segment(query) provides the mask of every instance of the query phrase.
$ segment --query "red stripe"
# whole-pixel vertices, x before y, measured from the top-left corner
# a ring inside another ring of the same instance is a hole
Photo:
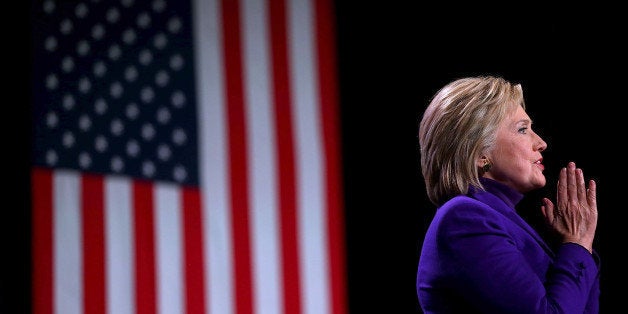
[[[325,166],[323,173],[326,177],[328,245],[331,283],[330,292],[332,307],[332,313],[337,314],[347,313],[346,280],[344,231],[343,192],[341,183],[340,142],[339,120],[340,116],[338,109],[337,71],[334,22],[335,18],[331,0],[318,0],[313,2],[315,6],[315,36],[317,49],[318,61],[320,104],[325,154]]]
[[[235,288],[234,297],[236,313],[241,314],[252,313],[252,289],[250,245],[248,189],[248,175],[246,149],[246,134],[243,85],[242,79],[243,73],[240,25],[240,10],[239,1],[223,0],[222,5],[223,36],[224,58],[223,71],[225,76],[229,151],[230,195],[232,215],[232,226],[234,277]]]
[[[52,183],[52,171],[46,169],[34,168],[31,173],[32,187],[32,301],[32,310],[33,314],[51,314],[53,310],[53,224],[54,223],[52,211],[53,198],[52,195],[53,188]]]
[[[153,187],[151,183],[144,181],[140,182],[134,181],[133,185],[134,231],[136,291],[135,297],[137,314],[152,314],[156,313],[155,255],[154,220]]]
[[[281,225],[280,230],[281,236],[284,306],[284,313],[301,313],[299,265],[297,235],[296,195],[294,149],[291,102],[291,87],[289,75],[288,45],[286,25],[287,21],[284,0],[269,0],[270,41],[272,49],[272,67],[273,79],[272,90],[274,95],[278,163],[278,176],[280,220]]]
[[[106,313],[105,290],[105,273],[104,224],[104,210],[103,181],[102,177],[93,175],[82,175],[82,213],[83,255],[83,285],[84,295],[83,304],[85,313],[102,314]]]
[[[183,216],[184,255],[185,293],[185,308],[187,314],[192,314],[196,313],[200,314],[205,313],[205,305],[208,300],[205,300],[204,272],[203,235],[203,230],[201,210],[201,198],[199,190],[195,188],[182,188]]]

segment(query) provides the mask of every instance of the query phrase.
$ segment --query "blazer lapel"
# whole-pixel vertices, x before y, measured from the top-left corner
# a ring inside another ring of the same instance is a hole
[[[546,252],[550,256],[554,257],[554,253],[544,240],[541,237],[523,218],[516,213],[515,209],[510,207],[501,199],[490,193],[483,191],[477,191],[470,196],[488,205],[492,208],[501,213],[507,217],[519,226],[533,237]]]

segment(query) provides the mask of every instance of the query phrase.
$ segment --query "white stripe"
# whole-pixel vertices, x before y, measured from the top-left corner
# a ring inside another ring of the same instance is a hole
[[[63,314],[75,314],[82,313],[83,307],[82,272],[82,250],[81,209],[80,205],[81,195],[80,177],[75,171],[55,171],[53,181],[53,196],[54,224],[53,228],[54,262],[53,278],[54,284],[54,313]]]
[[[156,265],[158,313],[165,314],[175,314],[184,312],[183,299],[183,286],[181,249],[183,245],[182,238],[181,208],[180,193],[179,189],[174,184],[159,183],[155,185],[155,228],[156,250]]]
[[[194,0],[194,6],[195,40],[196,54],[197,92],[200,157],[200,166],[204,227],[205,260],[207,264],[206,279],[208,312],[212,314],[233,313],[232,249],[230,215],[228,208],[228,189],[229,181],[227,176],[226,149],[225,114],[223,88],[223,67],[220,7],[217,0]]]
[[[106,274],[107,312],[113,314],[130,314],[135,313],[135,289],[133,260],[134,256],[134,243],[132,233],[133,227],[131,185],[128,179],[108,177],[105,181],[105,226]]]
[[[243,4],[243,44],[245,80],[248,148],[250,149],[249,158],[251,213],[251,233],[254,294],[254,312],[262,314],[283,313],[282,299],[281,261],[278,232],[276,174],[276,145],[273,109],[271,105],[272,72],[270,68],[268,23],[267,10],[267,1],[245,0]]]
[[[316,68],[316,58],[314,37],[312,3],[308,1],[291,0],[287,2],[288,10],[290,49],[289,54],[291,61],[292,77],[294,85],[294,99],[295,109],[294,122],[296,133],[296,164],[298,183],[298,207],[300,249],[303,301],[303,314],[309,314],[330,313],[328,286],[329,278],[327,260],[324,196],[322,172],[322,158],[323,154],[319,112],[318,78]]]

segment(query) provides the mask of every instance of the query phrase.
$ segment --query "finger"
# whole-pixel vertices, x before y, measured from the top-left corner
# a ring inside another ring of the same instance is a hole
[[[567,169],[564,167],[560,169],[559,178],[557,185],[557,203],[558,205],[566,203],[568,199],[567,190]]]
[[[548,199],[543,197],[542,202],[543,200],[543,205],[541,206],[541,210],[543,214],[543,215],[546,219],[550,223],[554,221],[554,204]]]
[[[577,191],[578,199],[584,201],[586,200],[588,203],[587,196],[585,182],[583,173],[582,169],[576,167],[575,171],[577,183]]]
[[[587,191],[587,201],[591,209],[597,211],[597,202],[596,189],[597,191],[596,183],[594,180],[590,180],[589,183]]]
[[[567,168],[567,187],[568,199],[571,201],[577,201],[577,183],[575,171],[576,170],[575,163],[573,162],[569,162]]]
[[[547,218],[548,216],[546,209],[546,205],[541,205],[541,210],[544,217]],[[545,201],[544,202],[545,204]]]

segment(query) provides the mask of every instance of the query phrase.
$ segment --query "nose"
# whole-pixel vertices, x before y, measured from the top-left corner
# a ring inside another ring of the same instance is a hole
[[[536,150],[537,150],[540,152],[544,151],[547,147],[547,143],[537,134],[535,133],[537,140],[535,146]]]

